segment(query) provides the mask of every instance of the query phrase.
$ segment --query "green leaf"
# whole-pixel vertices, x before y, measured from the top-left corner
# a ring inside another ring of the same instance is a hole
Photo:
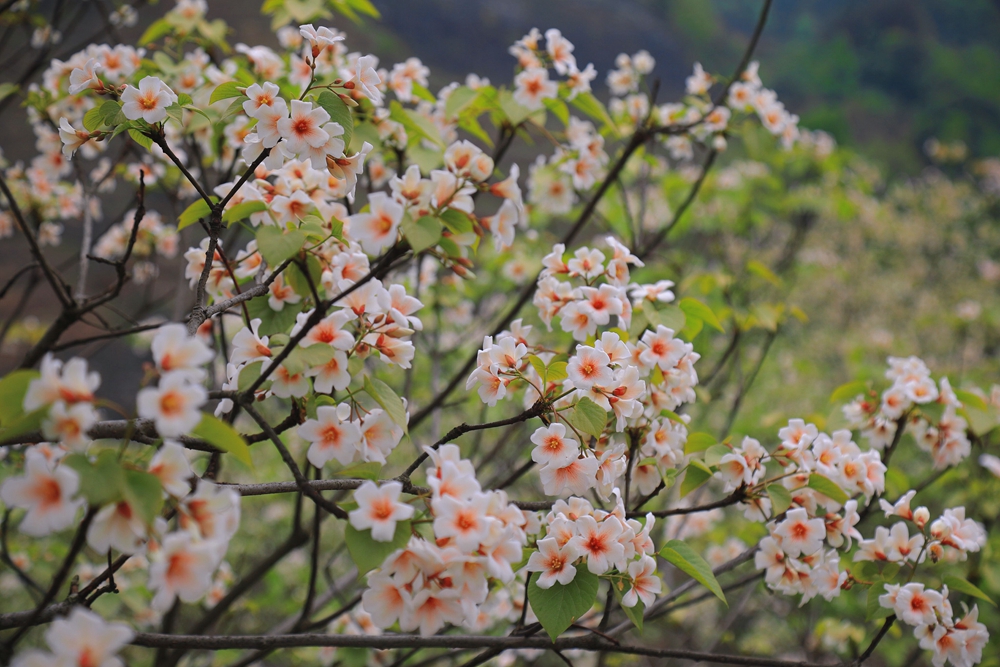
[[[989,407],[982,397],[972,392],[959,389],[953,389],[953,392],[964,407],[971,408],[982,411],[988,411]]]
[[[381,473],[382,465],[377,462],[361,462],[333,473],[334,476],[349,478],[359,478],[374,481],[378,481]]]
[[[336,94],[329,91],[325,91],[319,95],[317,102],[330,116],[332,121],[337,123],[344,129],[344,133],[341,138],[344,140],[345,150],[350,147],[354,132],[354,124],[353,115],[343,100]]]
[[[686,469],[684,478],[680,487],[680,497],[683,498],[692,491],[699,487],[712,477],[712,472],[705,464],[697,460],[691,460]]]
[[[146,525],[151,525],[155,519],[159,516],[164,502],[161,483],[158,477],[150,473],[136,470],[123,470],[123,476],[122,495],[132,508],[140,517]]]
[[[668,305],[657,311],[650,307],[646,314],[654,329],[656,325],[662,325],[672,330],[676,333],[680,332],[685,326],[686,322],[686,313],[679,306]]]
[[[546,367],[544,362],[536,355],[532,354],[528,356],[529,362],[536,372],[544,384],[546,375]]]
[[[835,389],[830,398],[830,403],[838,403],[852,400],[859,395],[868,391],[868,384],[863,381],[855,381],[843,384]]]
[[[19,88],[18,84],[10,83],[6,83],[0,84],[0,101],[18,92]]]
[[[893,614],[893,610],[881,606],[878,599],[881,595],[885,594],[885,581],[879,581],[870,587],[867,594],[866,607],[866,620],[871,621],[886,618]]]
[[[717,466],[723,456],[725,456],[733,452],[733,450],[726,446],[721,444],[716,444],[708,448],[705,452],[704,461],[707,466]]]
[[[586,92],[577,95],[570,103],[586,115],[610,128],[615,129],[615,125],[605,107],[592,93]]]
[[[404,433],[408,433],[408,420],[402,399],[384,382],[374,377],[366,376],[364,382],[365,391],[382,407],[393,421],[403,429]]]
[[[31,432],[38,431],[41,427],[42,422],[48,414],[50,406],[45,406],[29,413],[20,415],[12,419],[0,432],[0,442],[10,440],[20,435]]]
[[[473,89],[466,86],[460,86],[452,91],[447,98],[445,105],[445,116],[448,118],[453,118],[458,115],[474,101],[479,95],[479,91]]]
[[[680,415],[673,411],[665,409],[661,409],[660,413],[661,417],[665,417],[676,423],[684,424],[685,423]]]
[[[519,125],[527,119],[533,112],[514,100],[513,95],[509,90],[501,90],[498,96],[499,105],[511,124],[515,126]]]
[[[636,627],[641,635],[642,634],[645,607],[642,600],[638,599],[635,606],[631,607],[626,607],[620,604],[627,590],[620,590],[618,585],[620,580],[614,579],[609,582],[618,600],[622,610],[626,616]],[[627,581],[623,579],[625,582],[625,587],[629,585]]]
[[[772,516],[776,516],[781,514],[788,510],[792,502],[791,492],[782,485],[775,483],[767,486],[767,492],[772,504]]]
[[[988,602],[996,608],[997,605],[986,593],[964,578],[950,575],[943,577],[943,583],[951,589],[973,597],[979,598]]]
[[[85,129],[91,132],[98,130],[103,125],[103,118],[100,107],[93,107],[84,114],[83,123]]]
[[[178,218],[177,230],[179,231],[195,223],[200,219],[208,217],[211,212],[209,205],[204,199],[198,198],[182,212]]]
[[[465,213],[456,209],[449,208],[440,214],[440,219],[450,230],[456,234],[463,234],[473,232],[474,228],[472,221],[469,216]]]
[[[560,382],[568,377],[566,361],[556,361],[549,364],[547,368],[546,381],[549,382]]]
[[[688,318],[696,318],[720,332],[726,332],[715,313],[705,304],[693,298],[683,298],[678,305]]]
[[[124,475],[115,450],[105,449],[98,454],[96,461],[91,462],[85,454],[70,454],[63,459],[62,463],[75,470],[80,476],[80,493],[93,508],[109,503],[118,501],[122,496],[124,488]]]
[[[255,200],[241,202],[225,210],[222,216],[222,221],[227,225],[233,222],[245,219],[255,213],[267,210],[267,204],[263,201]]]
[[[167,19],[162,18],[153,22],[145,31],[140,38],[138,42],[140,46],[144,46],[172,32],[173,26]]]
[[[600,579],[584,566],[575,566],[576,574],[573,580],[567,585],[556,583],[547,589],[539,588],[534,576],[528,586],[528,599],[532,609],[541,624],[553,641],[583,615],[590,610],[596,600]]]
[[[443,227],[441,221],[433,216],[423,216],[414,222],[408,215],[402,220],[401,227],[404,235],[409,242],[414,253],[418,253],[433,246],[440,240]]]
[[[839,504],[843,505],[849,498],[845,491],[830,479],[818,473],[811,473],[809,479],[807,486]]]
[[[231,81],[220,84],[214,89],[210,97],[210,105],[222,100],[238,97],[244,97],[246,94],[239,89],[244,87],[237,82]]]
[[[573,409],[564,413],[565,417],[575,428],[599,439],[607,423],[607,412],[588,397],[582,397],[576,404]]]
[[[151,138],[136,129],[129,129],[128,132],[129,136],[138,144],[147,150],[150,149],[153,143]]]
[[[747,263],[747,271],[762,278],[777,287],[781,287],[782,281],[772,270],[762,263],[756,260],[752,260]]]
[[[690,454],[706,450],[717,442],[715,438],[710,434],[702,432],[696,432],[688,435],[684,448],[685,454]]]
[[[37,370],[22,369],[13,371],[0,380],[0,426],[6,427],[7,424],[23,414],[23,401],[32,380],[41,376]]]
[[[289,285],[300,295],[306,298],[312,298],[312,289],[309,282],[319,290],[321,285],[322,275],[322,267],[318,259],[309,253],[306,257],[306,268],[308,272],[308,277],[298,262],[294,263],[284,272],[284,276]],[[332,348],[324,346],[311,346],[308,350],[316,347],[315,353],[322,347],[332,353]],[[321,362],[325,364],[332,356]]]
[[[412,85],[412,93],[414,97],[427,101],[433,104],[437,101],[433,94],[423,86],[415,82]]]
[[[565,103],[561,100],[557,98],[547,98],[543,100],[544,106],[550,111],[562,122],[563,126],[567,126],[569,123],[569,111]]]
[[[411,536],[411,522],[408,520],[397,522],[395,532],[392,540],[388,542],[377,541],[372,538],[370,530],[359,531],[348,523],[345,526],[345,542],[352,559],[357,567],[359,574],[364,574],[373,569],[382,565],[386,558],[395,551],[406,546]]]
[[[238,384],[237,390],[241,392],[245,391],[257,381],[261,374],[263,365],[263,361],[258,361],[245,366],[239,371]]]
[[[660,551],[660,555],[665,559],[703,585],[724,603],[728,605],[726,598],[709,564],[685,542],[676,539],[668,542]]]
[[[285,261],[298,253],[306,243],[307,235],[304,231],[297,229],[284,232],[278,227],[270,225],[262,225],[255,231],[259,250],[270,267],[275,268]]]
[[[223,451],[233,454],[236,459],[252,468],[253,466],[248,446],[241,436],[232,426],[221,420],[207,413],[202,415],[202,419],[194,429],[193,434]]]

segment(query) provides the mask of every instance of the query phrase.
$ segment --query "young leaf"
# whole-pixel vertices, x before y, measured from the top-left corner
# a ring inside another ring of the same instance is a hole
[[[792,502],[792,497],[790,491],[780,484],[775,483],[767,486],[767,492],[771,500],[772,506],[772,516],[776,516],[783,513],[788,510]]]
[[[384,382],[376,378],[366,376],[364,382],[365,391],[382,407],[393,421],[403,429],[404,433],[408,433],[408,420],[402,399]]]
[[[705,452],[704,461],[708,467],[717,466],[723,456],[732,453],[732,450],[727,446],[720,444],[710,446]]]
[[[129,136],[138,144],[147,150],[151,148],[152,144],[152,139],[135,129],[129,129],[128,132]]]
[[[250,467],[253,466],[248,446],[241,436],[232,426],[221,420],[207,413],[202,415],[202,419],[194,429],[193,434],[225,452],[233,454],[235,458]]]
[[[692,491],[699,487],[712,477],[712,472],[703,462],[696,460],[691,460],[685,471],[685,476],[680,487],[680,497],[683,498]]]
[[[214,89],[210,97],[210,105],[222,100],[244,96],[244,93],[238,89],[242,87],[238,82],[230,81],[221,84]]]
[[[893,609],[882,607],[878,600],[879,596],[885,594],[885,581],[878,581],[868,589],[866,604],[866,620],[871,621],[886,618],[893,614]]]
[[[572,410],[568,412],[566,418],[575,428],[596,438],[600,437],[603,432],[607,422],[607,412],[587,397],[583,397],[577,403]]]
[[[775,274],[764,264],[756,260],[752,260],[748,262],[746,267],[749,272],[762,278],[777,287],[781,287],[782,283],[781,279]]]
[[[20,414],[9,421],[0,432],[0,441],[9,440],[23,434],[38,431],[41,427],[42,422],[49,412],[49,406],[45,406],[26,414]]]
[[[122,497],[124,482],[124,475],[114,450],[107,449],[100,452],[96,460],[92,463],[84,454],[71,454],[63,459],[63,463],[76,471],[80,476],[80,492],[90,505],[94,507],[117,501]]]
[[[232,222],[242,220],[255,213],[267,210],[267,204],[263,201],[256,200],[252,201],[245,201],[235,205],[225,210],[222,216],[222,220],[224,224],[228,225]]]
[[[713,311],[705,304],[693,298],[683,298],[678,305],[688,318],[695,318],[707,324],[720,332],[725,331],[720,321]]]
[[[584,566],[576,566],[576,575],[570,583],[565,585],[557,583],[547,589],[540,588],[533,577],[528,586],[528,599],[532,609],[541,624],[553,641],[575,621],[589,611],[596,599],[600,580]]]
[[[212,211],[203,199],[199,198],[190,205],[182,212],[178,218],[177,230],[179,231],[195,223],[200,219],[208,217]]]
[[[661,556],[703,585],[724,603],[728,605],[725,596],[708,563],[685,542],[676,539],[668,542],[660,552]]]
[[[361,462],[343,469],[332,474],[335,476],[349,478],[359,478],[374,481],[378,481],[381,471],[382,466],[377,462]]]
[[[979,598],[988,602],[995,607],[998,605],[984,592],[966,579],[951,575],[943,577],[943,582],[948,588],[970,596]]]
[[[688,435],[684,448],[685,454],[690,454],[706,450],[717,442],[713,436],[707,433],[701,432],[696,432]]]
[[[851,400],[860,394],[864,394],[868,389],[868,383],[861,381],[849,382],[840,386],[835,389],[830,398],[830,403],[839,403]]]
[[[0,380],[0,427],[4,427],[15,418],[23,414],[23,401],[31,381],[41,376],[37,370],[22,369],[13,371]]]
[[[357,567],[359,574],[364,574],[373,569],[380,566],[391,553],[406,546],[411,536],[411,525],[410,520],[397,522],[393,539],[389,542],[383,542],[372,539],[370,530],[359,531],[348,523],[345,526],[345,542],[352,559]]]
[[[466,86],[460,86],[450,93],[445,104],[445,116],[448,118],[453,118],[458,115],[479,95],[478,91]]]
[[[548,365],[546,378],[547,382],[560,382],[568,377],[566,361],[554,361]]]
[[[345,103],[338,95],[329,91],[325,91],[318,96],[317,103],[330,115],[332,121],[338,123],[344,129],[344,133],[341,137],[345,145],[345,150],[350,147],[354,132],[354,122],[352,113]]]
[[[956,397],[965,407],[983,411],[988,411],[989,407],[982,397],[969,391],[958,389],[952,389]]]
[[[150,473],[136,470],[123,470],[122,495],[134,511],[138,514],[145,524],[150,525],[160,514],[163,504],[162,486],[159,478]]]
[[[401,224],[402,230],[414,253],[418,253],[425,249],[433,247],[441,238],[442,224],[440,220],[433,216],[423,216],[414,222],[409,216],[405,216]]]
[[[811,473],[809,479],[807,486],[839,504],[843,505],[849,499],[845,491],[830,479],[818,473]]]
[[[295,255],[304,245],[307,239],[304,231],[297,229],[284,232],[276,226],[262,225],[256,232],[256,236],[259,250],[270,267],[278,267],[281,263]]]

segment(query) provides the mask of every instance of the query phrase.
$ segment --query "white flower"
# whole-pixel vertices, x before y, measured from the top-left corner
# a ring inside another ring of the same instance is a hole
[[[66,667],[122,667],[123,663],[115,654],[134,637],[134,632],[124,623],[109,623],[91,610],[76,605],[67,617],[55,620],[46,632],[46,641],[58,660],[57,664]]]
[[[64,117],[60,119],[59,132],[60,139],[63,144],[63,154],[70,157],[90,139],[90,132],[83,130],[77,130],[71,126],[67,119]]]
[[[89,58],[83,67],[74,68],[70,75],[70,84],[67,91],[71,95],[75,95],[88,89],[101,89],[103,85],[97,75],[97,71],[104,68],[95,58]]]
[[[371,481],[365,481],[355,492],[354,497],[360,507],[348,513],[350,524],[357,530],[371,529],[372,540],[386,542],[393,541],[397,522],[412,518],[415,508],[398,500],[402,490],[402,484],[395,481],[387,482],[380,487]]]
[[[553,423],[548,426],[539,427],[532,435],[530,441],[537,446],[532,450],[531,459],[543,466],[551,464],[560,467],[568,464],[578,458],[580,450],[578,441],[566,437],[566,427],[560,423]]]
[[[369,197],[369,212],[352,215],[348,219],[348,232],[351,239],[359,242],[366,253],[373,255],[377,254],[395,242],[398,228],[404,213],[403,206],[383,192],[374,192]]]
[[[316,409],[317,419],[310,419],[297,428],[299,436],[312,443],[307,453],[308,460],[318,469],[334,458],[343,465],[347,465],[354,461],[358,455],[358,449],[362,439],[362,435],[357,423],[347,420],[349,413],[349,406],[342,404],[348,410],[339,410],[340,406],[321,406]]]
[[[352,80],[365,96],[369,98],[375,106],[381,106],[382,102],[382,94],[378,87],[381,82],[381,79],[375,69],[378,63],[377,57],[370,55],[366,55],[359,58],[357,62],[354,77]]]
[[[201,367],[212,359],[214,355],[213,351],[198,337],[188,335],[187,329],[183,324],[172,323],[160,327],[151,344],[151,350],[156,364],[161,373],[182,372],[188,373],[193,380],[200,380],[204,375],[204,371]]]
[[[514,82],[516,88],[513,97],[515,101],[530,110],[543,109],[543,100],[547,98],[556,98],[558,90],[557,83],[549,80],[547,68],[533,67],[524,70],[515,77]]]
[[[202,386],[191,382],[189,376],[183,372],[171,372],[164,375],[156,388],[141,389],[136,398],[137,410],[140,417],[153,420],[158,434],[162,437],[178,437],[189,434],[199,423],[202,416],[199,409],[207,401],[207,393]]]
[[[208,592],[211,586],[212,574],[224,554],[226,544],[209,541],[195,541],[191,534],[186,532],[177,532],[166,535],[156,558],[150,565],[148,587],[155,592],[151,605],[156,611],[167,611],[178,597],[185,602],[191,603],[199,600]]]
[[[662,581],[656,574],[656,562],[652,557],[644,555],[641,559],[630,563],[627,572],[633,587],[622,597],[622,606],[629,608],[636,606],[639,599],[643,602],[644,608],[648,609],[653,603],[657,594],[662,591]]]
[[[128,120],[142,119],[151,124],[163,121],[167,116],[166,108],[178,100],[176,94],[157,77],[147,76],[140,81],[138,89],[129,84],[121,94],[122,112]]]
[[[148,472],[154,475],[159,479],[164,490],[169,494],[177,498],[181,498],[189,494],[191,490],[189,481],[193,474],[184,449],[180,444],[172,441],[166,441],[153,457],[148,466]]]
[[[81,499],[72,499],[79,487],[79,475],[72,469],[58,464],[53,471],[42,453],[32,448],[25,453],[25,475],[7,479],[0,488],[0,497],[7,506],[26,509],[26,514],[20,525],[20,530],[28,535],[40,536],[63,530],[73,524],[77,511],[85,502]]]
[[[310,102],[292,99],[290,117],[280,119],[277,124],[278,131],[287,144],[288,150],[294,153],[305,153],[312,147],[324,146],[330,138],[330,134],[321,128],[330,120],[329,114],[321,107],[314,108]]]
[[[548,537],[537,542],[538,551],[531,554],[525,569],[530,572],[537,572],[541,574],[536,581],[539,588],[546,589],[550,588],[556,583],[566,585],[572,582],[577,572],[576,567],[572,564],[580,555],[576,547],[570,542],[561,547],[555,538]]]

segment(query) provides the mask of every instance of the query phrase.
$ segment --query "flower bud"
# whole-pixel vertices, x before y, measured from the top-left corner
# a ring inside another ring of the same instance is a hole
[[[922,506],[914,510],[912,519],[917,526],[922,530],[930,518],[930,514],[928,508]]]

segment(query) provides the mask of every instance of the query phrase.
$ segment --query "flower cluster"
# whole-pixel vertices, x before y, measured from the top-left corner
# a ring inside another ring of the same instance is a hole
[[[427,450],[435,465],[428,471],[428,482],[432,490],[429,506],[432,521],[433,540],[414,534],[404,547],[391,553],[378,569],[368,574],[368,588],[362,596],[362,604],[376,626],[385,629],[397,622],[404,632],[419,630],[423,636],[435,635],[446,623],[479,629],[492,620],[505,617],[510,610],[509,599],[504,588],[491,585],[494,581],[508,585],[516,577],[512,566],[520,561],[529,535],[538,531],[537,517],[518,509],[501,490],[483,491],[470,461],[462,458],[456,445],[443,445],[437,450]],[[399,483],[390,483],[377,489],[374,484],[362,486],[355,495],[360,507],[351,514],[351,524],[360,529],[371,527],[372,539],[383,540],[397,530],[396,522],[412,515],[415,509],[398,502]]]
[[[521,70],[514,78],[515,89],[513,95],[515,101],[529,110],[538,110],[543,108],[546,99],[555,99],[559,92],[559,82],[549,79],[549,68],[554,69],[557,74],[566,77],[563,83],[568,100],[582,93],[591,92],[590,84],[596,77],[596,71],[591,63],[582,70],[578,69],[576,59],[573,54],[574,46],[558,29],[547,29],[544,35],[545,42],[543,47],[541,33],[534,28],[509,48],[509,53],[515,57]]]
[[[209,398],[203,383],[206,377],[203,366],[214,358],[214,352],[198,337],[188,335],[186,328],[180,324],[168,324],[161,327],[152,343],[153,358],[160,376],[157,387],[148,387],[141,390],[136,397],[137,410],[140,417],[153,420],[160,437],[175,438],[188,434],[200,423],[202,416],[200,409]]]
[[[859,429],[872,447],[882,450],[896,439],[897,431],[908,423],[913,429],[918,445],[931,455],[936,469],[941,469],[958,464],[971,454],[971,444],[967,435],[968,422],[956,412],[964,407],[946,377],[935,383],[925,363],[917,357],[900,358],[890,357],[886,378],[894,383],[882,393],[880,400],[874,400],[878,395],[861,396],[843,407],[843,412],[853,428]],[[939,413],[935,410],[935,405],[944,409]]]
[[[838,595],[848,573],[840,571],[838,549],[850,549],[853,542],[863,537],[855,527],[860,519],[857,499],[839,501],[823,493],[865,496],[867,503],[884,490],[886,469],[877,451],[862,452],[852,440],[850,431],[837,431],[831,436],[800,420],[792,420],[779,433],[782,443],[770,454],[755,440],[745,440],[743,447],[723,457],[717,475],[725,480],[729,489],[745,486],[757,489],[764,473],[763,464],[774,460],[783,468],[781,484],[790,503],[782,517],[778,516],[768,523],[769,536],[763,539],[755,559],[756,567],[766,571],[765,579],[770,588],[789,595],[803,594],[802,604],[818,594],[829,600]],[[759,494],[752,490],[744,507],[747,518],[764,521],[772,516],[774,492],[766,496],[761,488]]]
[[[907,583],[902,585],[894,584],[885,585],[886,592],[878,598],[881,606],[892,610],[900,620],[914,627],[914,635],[919,641],[920,648],[932,651],[932,664],[936,667],[942,667],[948,661],[955,667],[970,667],[982,661],[982,652],[989,640],[989,633],[986,626],[978,621],[978,606],[974,605],[959,619],[954,618],[953,609],[948,599],[948,587],[944,586],[941,592],[926,588],[920,583]]]
[[[525,568],[529,572],[538,573],[537,585],[544,589],[550,588],[556,583],[567,585],[578,575],[578,568],[585,565],[589,572],[598,576],[612,574],[612,578],[621,578],[628,587],[622,598],[622,606],[633,607],[641,600],[645,607],[649,607],[661,591],[662,581],[656,573],[655,547],[650,535],[656,520],[651,514],[646,516],[645,523],[625,518],[625,508],[619,495],[614,511],[595,510],[587,500],[577,497],[557,501],[544,520],[546,535],[537,541],[537,550],[531,554]]]

